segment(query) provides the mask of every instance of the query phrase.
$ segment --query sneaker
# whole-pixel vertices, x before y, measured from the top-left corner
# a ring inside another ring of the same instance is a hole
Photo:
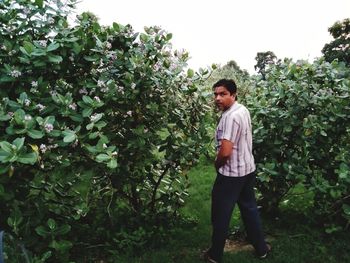
[[[267,242],[266,241],[267,249],[267,250],[265,254],[259,256],[258,254],[258,258],[260,259],[265,259],[267,258],[269,253],[271,252],[272,248],[271,244]]]

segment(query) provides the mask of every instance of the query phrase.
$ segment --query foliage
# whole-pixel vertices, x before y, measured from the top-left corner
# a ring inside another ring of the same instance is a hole
[[[245,101],[251,112],[254,125],[254,144],[256,161],[258,165],[260,183],[259,187],[263,197],[262,203],[267,209],[274,210],[287,192],[298,183],[303,183],[306,189],[314,193],[315,213],[319,215],[319,221],[325,224],[327,231],[337,230],[339,226],[348,228],[350,220],[349,207],[350,177],[349,171],[350,129],[348,124],[350,115],[349,99],[350,95],[350,71],[344,63],[332,62],[331,64],[321,59],[311,64],[303,61],[295,63],[287,59],[278,65],[271,66],[265,80],[260,80]]]
[[[107,257],[108,251],[143,246],[152,239],[160,242],[165,231],[170,228],[187,193],[186,170],[196,162],[201,152],[201,141],[207,140],[205,127],[202,121],[206,114],[205,100],[196,90],[205,71],[196,73],[190,69],[185,70],[188,53],[181,51],[172,51],[170,43],[172,35],[157,27],[145,28],[145,32],[137,34],[130,27],[115,23],[110,27],[101,26],[94,15],[87,13],[79,15],[75,26],[70,26],[66,20],[74,5],[74,1],[26,0],[6,1],[0,2],[0,37],[1,41],[0,58],[3,66],[0,70],[0,175],[0,226],[17,239],[23,240],[25,246],[38,258],[47,258],[54,262],[67,262],[71,260],[82,260],[82,250],[87,258],[94,254],[100,258]]]
[[[255,58],[256,62],[256,65],[254,65],[254,69],[260,74],[261,74],[264,79],[265,77],[268,66],[276,63],[277,58],[275,54],[271,51],[266,51],[268,52],[258,52]]]
[[[323,47],[322,52],[327,62],[331,62],[336,59],[345,62],[350,67],[350,19],[348,18],[337,22],[328,29],[329,33],[333,36],[334,40],[327,44]]]

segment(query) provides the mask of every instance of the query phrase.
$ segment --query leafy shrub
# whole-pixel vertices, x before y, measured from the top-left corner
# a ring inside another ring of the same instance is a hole
[[[0,225],[17,238],[23,240],[25,246],[35,254],[52,255],[49,260],[67,262],[72,259],[81,259],[81,252],[88,248],[97,257],[104,258],[108,250],[123,249],[148,241],[156,234],[161,237],[154,226],[171,226],[186,195],[186,170],[195,163],[201,152],[201,141],[207,140],[205,127],[202,121],[206,114],[204,98],[196,91],[204,72],[195,73],[191,70],[184,70],[189,55],[185,52],[172,50],[170,40],[172,35],[156,27],[145,28],[145,33],[135,33],[129,25],[125,26],[115,23],[110,27],[100,26],[95,16],[89,13],[79,15],[75,26],[70,26],[66,20],[74,5],[74,1],[4,1],[0,2],[0,59],[3,66],[0,70],[0,180],[0,202],[1,212]]]
[[[350,84],[350,70],[344,64],[335,61],[331,64],[320,59],[311,64],[301,61],[295,63],[289,60],[270,66],[265,80],[257,81],[256,86],[246,98],[246,103],[251,111],[254,125],[254,140],[255,155],[258,166],[260,183],[259,188],[263,195],[262,203],[265,209],[272,211],[276,209],[282,198],[298,183],[303,183],[307,189],[314,192],[315,213],[319,216],[319,222],[324,223],[328,232],[336,230],[337,226],[348,227],[350,220],[349,208],[350,200],[348,194],[350,190],[349,163],[350,129],[348,124],[350,116],[349,98]]]

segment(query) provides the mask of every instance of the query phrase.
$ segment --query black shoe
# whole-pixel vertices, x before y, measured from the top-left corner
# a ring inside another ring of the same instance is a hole
[[[208,249],[204,251],[203,250],[201,257],[201,259],[208,263],[217,263],[219,262],[215,260],[210,257],[209,253],[209,249]]]
[[[263,255],[258,255],[258,258],[261,259],[266,259],[271,251],[272,249],[272,247],[270,243],[266,242],[267,250]]]

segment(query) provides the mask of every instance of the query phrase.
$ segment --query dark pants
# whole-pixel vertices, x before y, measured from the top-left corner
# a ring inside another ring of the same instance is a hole
[[[242,177],[232,177],[224,176],[218,173],[212,191],[212,208],[211,215],[213,231],[212,236],[212,245],[209,251],[210,257],[216,261],[221,262],[226,238],[227,238],[231,218],[234,207],[236,203],[238,204],[249,242],[253,245],[258,255],[263,255],[267,250],[266,244],[262,230],[259,213],[257,208],[254,191],[255,177],[255,172]]]

